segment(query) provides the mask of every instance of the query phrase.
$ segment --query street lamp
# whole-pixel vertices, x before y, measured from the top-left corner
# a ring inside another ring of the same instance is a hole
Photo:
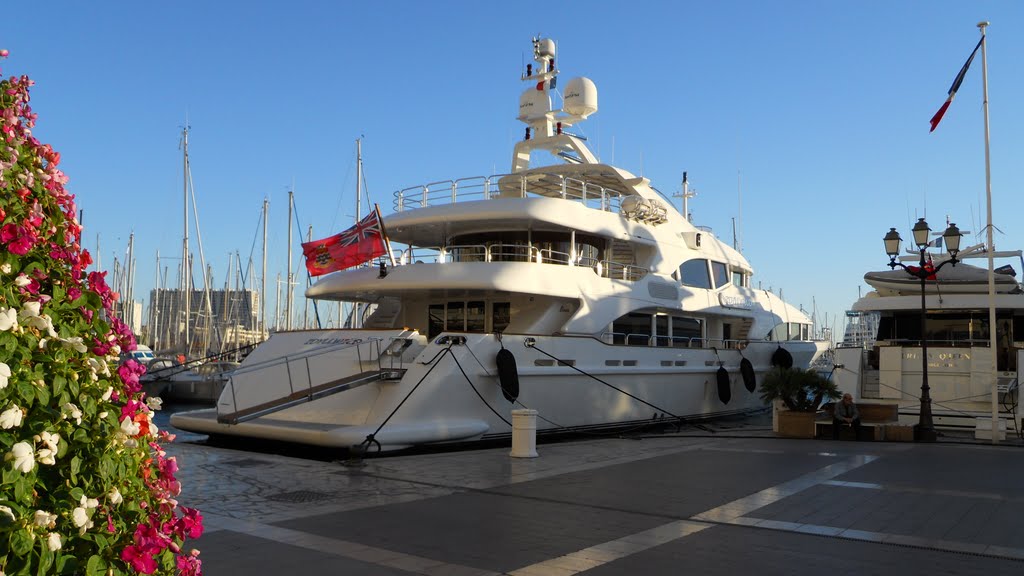
[[[941,261],[938,266],[926,266],[926,249],[929,243],[930,228],[924,218],[920,218],[912,230],[914,241],[920,252],[919,267],[913,268],[896,261],[900,251],[901,237],[894,227],[883,238],[886,252],[890,259],[889,267],[893,269],[901,267],[909,274],[921,280],[921,333],[922,379],[920,403],[919,422],[915,427],[914,436],[916,442],[934,442],[937,437],[932,418],[930,390],[928,380],[928,360],[926,326],[926,279],[935,275],[946,263],[954,265],[958,262],[956,257],[960,246],[961,233],[955,224],[950,224],[942,236],[947,250],[950,256],[949,260]]]

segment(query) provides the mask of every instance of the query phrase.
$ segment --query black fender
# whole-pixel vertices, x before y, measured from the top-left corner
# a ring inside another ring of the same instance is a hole
[[[503,396],[510,402],[514,402],[518,397],[520,388],[515,358],[512,352],[502,347],[497,353],[495,361],[498,373],[499,381]]]
[[[771,360],[771,366],[778,367],[785,369],[790,369],[793,365],[793,359],[791,353],[780,346],[772,353]]]
[[[756,378],[754,369],[750,360],[743,358],[740,364],[740,370],[744,384],[747,390],[752,393],[756,390]]]
[[[719,368],[716,375],[717,379],[718,394],[719,398],[723,404],[728,404],[731,399],[731,386],[728,371],[723,367]]]

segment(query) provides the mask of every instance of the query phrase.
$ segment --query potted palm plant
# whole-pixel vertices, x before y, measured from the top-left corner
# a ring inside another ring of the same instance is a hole
[[[774,423],[777,434],[784,437],[813,438],[815,434],[815,419],[823,401],[838,399],[840,394],[834,382],[813,370],[775,367],[767,373],[761,385],[761,397],[766,403],[781,404],[783,409],[773,411]]]

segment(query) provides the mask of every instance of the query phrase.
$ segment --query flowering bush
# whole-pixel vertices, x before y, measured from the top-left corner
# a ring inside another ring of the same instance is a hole
[[[103,272],[84,273],[92,258],[80,245],[81,226],[77,220],[74,197],[65,191],[66,176],[57,168],[61,155],[31,135],[36,118],[29,105],[29,77],[0,79],[0,452],[3,456],[0,484],[0,576],[31,574],[119,575],[124,574],[200,574],[198,551],[185,551],[184,542],[202,535],[202,516],[195,510],[178,506],[175,498],[180,492],[175,458],[167,456],[160,444],[174,439],[153,424],[153,410],[159,408],[159,399],[145,398],[138,381],[145,368],[131,360],[118,367],[119,353],[135,349],[135,339],[129,328],[112,313],[118,296],[106,285]]]

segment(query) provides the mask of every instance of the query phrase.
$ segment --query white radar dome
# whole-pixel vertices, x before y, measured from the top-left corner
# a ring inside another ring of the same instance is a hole
[[[551,111],[551,101],[546,91],[539,91],[532,87],[522,93],[519,100],[519,114],[516,119],[527,122],[536,119],[543,118],[545,114]]]
[[[556,49],[555,42],[550,39],[542,39],[537,42],[536,49],[536,54],[543,58],[554,58],[556,54]]]
[[[584,118],[594,113],[598,110],[598,103],[597,88],[593,81],[585,77],[573,78],[568,82],[564,90],[564,103],[563,107],[564,111],[572,115]]]

